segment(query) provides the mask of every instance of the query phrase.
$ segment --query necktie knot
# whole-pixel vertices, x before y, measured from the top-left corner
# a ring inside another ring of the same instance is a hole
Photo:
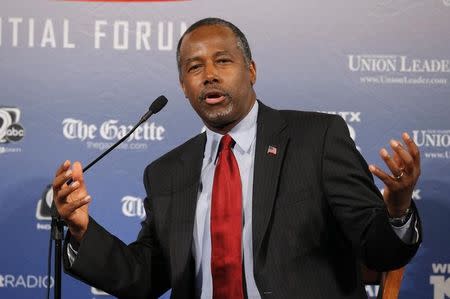
[[[230,149],[234,146],[235,142],[232,137],[228,134],[225,134],[221,139],[219,146],[219,151],[223,150],[221,149],[226,149],[226,150]]]

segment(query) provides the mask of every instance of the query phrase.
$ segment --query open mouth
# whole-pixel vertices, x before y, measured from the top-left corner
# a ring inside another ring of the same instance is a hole
[[[226,94],[220,91],[209,91],[205,93],[203,97],[205,102],[208,104],[213,105],[223,102],[226,98]]]

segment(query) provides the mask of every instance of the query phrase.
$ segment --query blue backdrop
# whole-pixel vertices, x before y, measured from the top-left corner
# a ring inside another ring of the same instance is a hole
[[[187,27],[201,17],[216,16],[230,20],[245,32],[251,45],[258,72],[256,87],[258,98],[272,107],[320,111],[339,114],[346,120],[357,146],[369,163],[383,165],[377,151],[406,130],[421,148],[422,174],[413,196],[420,210],[424,226],[424,241],[417,255],[406,270],[400,298],[450,298],[450,198],[450,121],[448,116],[450,109],[450,0],[410,0],[338,1],[288,0],[280,2],[258,1],[216,0],[159,1],[108,3],[114,1],[80,2],[49,0],[0,1],[0,233],[2,241],[0,259],[0,298],[40,298],[44,296],[46,284],[54,282],[46,276],[47,253],[49,233],[49,205],[51,198],[47,186],[51,181],[56,167],[66,159],[88,162],[123,135],[124,131],[136,122],[154,98],[163,93],[169,100],[168,106],[148,122],[127,142],[86,174],[86,178],[93,201],[90,207],[91,214],[109,230],[126,242],[135,240],[143,215],[142,200],[145,196],[142,181],[143,168],[151,161],[200,131],[203,126],[179,88],[175,56],[177,40]],[[64,275],[63,284],[64,298],[100,298],[101,292]],[[377,290],[368,286],[369,296]]]

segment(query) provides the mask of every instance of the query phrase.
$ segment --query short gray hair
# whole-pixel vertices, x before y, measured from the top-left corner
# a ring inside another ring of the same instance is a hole
[[[252,60],[252,56],[249,44],[244,34],[240,29],[230,22],[219,18],[205,18],[196,22],[189,27],[184,33],[178,42],[176,55],[178,71],[181,77],[181,67],[180,50],[182,42],[185,36],[189,33],[200,27],[205,26],[209,26],[216,25],[223,26],[229,28],[233,32],[237,39],[237,47],[241,50],[244,57],[244,60],[248,66]]]

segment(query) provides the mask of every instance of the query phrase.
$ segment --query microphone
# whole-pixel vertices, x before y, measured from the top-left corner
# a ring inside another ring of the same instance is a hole
[[[146,114],[142,116],[137,126],[136,127],[138,126],[148,119],[152,114],[156,114],[157,113],[166,105],[168,101],[166,97],[162,95],[155,99],[151,105],[150,104],[149,110]],[[131,130],[134,131],[135,127]]]
[[[144,114],[136,125],[123,137],[113,145],[94,160],[84,167],[82,171],[85,172],[94,165],[106,155],[124,141],[144,122],[148,119],[154,114],[158,113],[167,103],[168,101],[165,96],[161,95],[156,99],[153,102],[150,106],[148,111]],[[73,181],[72,177],[65,184],[70,185]]]

